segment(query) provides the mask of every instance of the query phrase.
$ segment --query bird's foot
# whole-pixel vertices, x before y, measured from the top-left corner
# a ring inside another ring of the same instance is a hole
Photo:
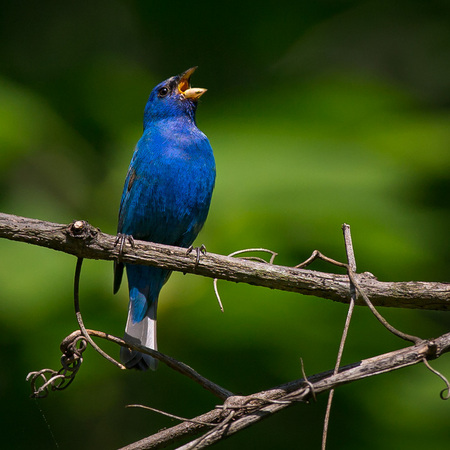
[[[188,255],[193,251],[197,252],[196,253],[196,260],[195,264],[194,269],[196,269],[199,263],[201,254],[206,255],[206,248],[204,244],[203,244],[199,247],[193,247],[192,245],[187,249],[186,254],[187,255]]]
[[[119,245],[119,260],[120,260],[122,256],[126,241],[130,244],[133,249],[134,247],[134,239],[132,235],[128,235],[120,233],[118,233],[114,244],[115,247]]]

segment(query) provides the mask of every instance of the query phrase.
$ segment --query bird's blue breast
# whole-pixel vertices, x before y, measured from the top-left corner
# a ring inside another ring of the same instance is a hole
[[[119,215],[119,232],[131,235],[138,239],[185,247],[190,246],[206,220],[215,180],[215,163],[211,147],[207,138],[191,121],[173,118],[154,123],[146,129],[137,146],[131,162],[124,188]]]

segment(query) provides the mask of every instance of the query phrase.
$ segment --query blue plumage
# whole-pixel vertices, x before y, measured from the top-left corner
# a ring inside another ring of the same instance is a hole
[[[153,89],[146,105],[144,116],[144,132],[135,149],[126,178],[119,211],[118,233],[132,236],[136,239],[184,247],[191,245],[205,222],[208,212],[215,181],[215,164],[212,149],[207,138],[196,126],[195,115],[198,99],[207,90],[190,87],[190,77],[196,68],[192,68],[161,83]],[[156,311],[159,292],[170,275],[170,271],[154,267],[126,264],[130,302],[125,335],[126,339],[156,350]],[[157,361],[147,355],[122,349],[120,358],[128,368],[155,369]],[[124,265],[119,263],[115,265],[114,292],[119,289]]]

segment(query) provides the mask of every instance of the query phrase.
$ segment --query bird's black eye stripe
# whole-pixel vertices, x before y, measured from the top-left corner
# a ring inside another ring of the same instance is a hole
[[[158,92],[158,97],[161,98],[165,97],[169,93],[169,89],[166,87],[161,87]]]

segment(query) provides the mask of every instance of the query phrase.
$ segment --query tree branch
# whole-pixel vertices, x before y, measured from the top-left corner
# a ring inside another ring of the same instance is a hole
[[[81,267],[80,258],[111,260],[121,259],[125,263],[149,265],[221,279],[317,296],[348,303],[350,291],[358,296],[356,303],[366,304],[374,310],[372,305],[441,310],[450,310],[450,284],[418,282],[386,283],[380,282],[371,274],[356,274],[348,265],[334,261],[338,266],[347,268],[348,275],[339,275],[307,270],[300,267],[284,267],[268,263],[222,256],[208,253],[199,259],[182,248],[137,241],[121,250],[117,245],[117,237],[106,234],[83,221],[76,221],[69,225],[63,225],[0,213],[0,236],[65,252],[77,256]],[[427,360],[437,358],[450,350],[450,332],[436,339],[425,341],[414,338],[414,346],[375,357],[332,371],[293,381],[275,388],[246,396],[235,396],[229,391],[205,379],[188,367],[156,352],[158,359],[167,359],[166,363],[194,379],[220,398],[226,401],[215,409],[192,420],[185,420],[179,424],[126,447],[127,450],[137,449],[160,448],[189,435],[193,435],[208,430],[204,435],[179,448],[186,450],[203,448],[229,436],[297,402],[306,402],[320,393],[332,390],[343,384],[423,362],[446,382],[448,392],[448,380],[429,366]],[[60,372],[50,371],[53,378],[44,383],[43,389],[56,383],[56,389],[61,389],[70,384],[79,365],[74,356],[72,372],[62,381]],[[33,383],[40,379],[45,381],[48,369],[31,374]],[[80,361],[85,346],[77,347],[78,335],[73,345]],[[316,251],[302,266],[320,254]],[[113,338],[120,345],[128,345],[121,339]],[[103,334],[99,337],[113,339],[110,335]],[[75,286],[75,298],[77,298],[77,280]],[[96,332],[84,330],[84,335]]]
[[[185,254],[187,249],[136,240],[134,247],[126,246],[120,260],[126,263],[139,264],[156,266],[187,273],[195,273],[203,276],[288,291],[325,298],[344,303],[349,303],[349,279],[347,275],[340,275],[244,260],[208,253],[202,256],[196,265],[196,254]],[[59,224],[0,213],[0,237],[46,247],[84,258],[107,260],[116,260],[119,256],[119,250],[116,245],[116,236],[106,234],[84,221],[76,221],[69,225]],[[410,281],[406,282],[380,282],[372,274],[364,273],[355,276],[359,286],[363,289],[374,305],[407,308],[446,311],[450,310],[450,283]],[[357,304],[364,306],[364,302],[358,294]]]
[[[435,359],[450,351],[450,332],[433,340],[425,341],[409,347],[370,358],[340,368],[338,374],[333,374],[333,370],[313,375],[306,380],[302,378],[282,385],[272,389],[245,396],[237,396],[229,397],[220,407],[194,418],[195,423],[188,421],[163,430],[153,435],[122,448],[121,450],[138,450],[162,448],[180,439],[208,430],[204,436],[194,440],[179,448],[186,450],[190,448],[203,448],[229,436],[297,402],[308,402],[313,396],[352,382],[400,369],[428,360]],[[219,424],[213,430],[209,430],[211,422]],[[234,413],[232,418],[224,424],[231,411]],[[209,424],[200,424],[204,422]]]

